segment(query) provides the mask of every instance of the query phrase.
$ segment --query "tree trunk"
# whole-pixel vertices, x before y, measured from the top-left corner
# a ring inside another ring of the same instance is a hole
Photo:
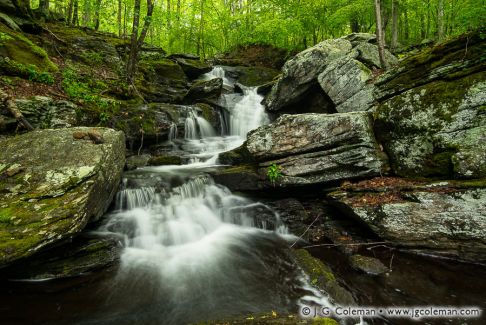
[[[66,21],[68,25],[71,25],[72,17],[73,12],[74,0],[70,0],[68,4],[68,8],[67,12]]]
[[[122,0],[118,0],[118,9],[117,16],[118,30],[118,34],[120,38],[122,35]]]
[[[39,7],[40,15],[43,17],[47,17],[49,14],[49,0],[39,0]]]
[[[99,30],[100,22],[100,16],[101,6],[102,0],[98,0],[96,1],[95,14],[95,25],[94,27],[96,31]]]
[[[137,71],[138,57],[139,51],[144,41],[150,26],[153,10],[153,4],[152,0],[147,0],[147,14],[144,21],[144,25],[141,32],[139,37],[140,14],[141,0],[135,0],[134,5],[134,14],[130,48],[130,52],[127,64],[127,80],[130,84],[134,85],[134,79]]]
[[[383,28],[382,30],[381,8],[380,0],[374,0],[375,7],[376,25],[376,32],[378,44],[379,55],[380,63],[383,69],[387,69],[387,63],[385,58],[384,49]]]
[[[15,103],[7,93],[0,89],[0,100],[5,107],[17,121],[19,125],[21,125],[26,129],[30,131],[34,129],[30,123],[28,121],[23,115]]]
[[[437,21],[437,34],[438,40],[442,40],[444,37],[444,4],[443,0],[438,0],[438,4]]]
[[[73,17],[72,21],[72,25],[75,26],[79,24],[78,15],[78,7],[79,1],[77,0],[74,1]]]
[[[393,49],[397,49],[398,45],[398,10],[398,0],[392,0],[392,24],[391,28],[392,28],[391,48]]]
[[[90,23],[91,19],[91,1],[89,0],[84,0],[83,11],[82,20],[82,24],[85,28]]]

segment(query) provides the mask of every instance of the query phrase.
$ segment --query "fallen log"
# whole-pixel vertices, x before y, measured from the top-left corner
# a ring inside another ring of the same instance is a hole
[[[30,131],[35,129],[33,127],[23,115],[17,107],[15,103],[7,93],[0,89],[0,100],[1,102],[10,113],[17,121],[20,125],[21,125],[26,129]]]

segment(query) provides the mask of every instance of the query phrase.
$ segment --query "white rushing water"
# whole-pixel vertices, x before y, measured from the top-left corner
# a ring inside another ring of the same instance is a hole
[[[248,88],[230,111],[230,135],[217,136],[214,128],[195,111],[191,111],[186,119],[182,148],[191,158],[188,165],[146,168],[127,174],[123,189],[117,194],[116,207],[101,230],[122,235],[126,247],[122,255],[121,266],[113,291],[113,299],[125,299],[128,294],[133,301],[133,313],[127,310],[123,317],[130,317],[137,322],[149,322],[163,320],[160,324],[179,324],[211,318],[225,317],[229,315],[278,310],[285,312],[295,312],[298,304],[310,302],[328,304],[327,298],[309,285],[301,270],[295,267],[287,248],[297,237],[288,234],[287,229],[280,220],[278,214],[266,205],[232,193],[228,189],[217,184],[199,168],[216,164],[218,154],[242,144],[248,132],[269,121],[261,103],[262,97],[257,94],[256,89]],[[174,124],[170,141],[176,141],[178,129]],[[215,69],[207,78],[221,76],[222,69]]]

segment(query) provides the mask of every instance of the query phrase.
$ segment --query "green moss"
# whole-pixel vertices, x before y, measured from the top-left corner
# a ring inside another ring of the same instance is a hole
[[[21,33],[9,29],[1,23],[0,25],[0,33],[2,39],[0,42],[0,47],[5,56],[19,64],[27,66],[31,65],[35,66],[38,71],[43,72],[56,72],[58,68],[49,58],[45,50],[36,45]]]
[[[325,318],[317,317],[312,320],[312,324],[315,325],[339,325],[339,324],[336,320],[329,318]]]
[[[7,223],[7,224],[11,222],[12,213],[12,209],[10,208],[0,208],[0,223]]]
[[[151,157],[148,162],[148,165],[153,166],[172,165],[181,165],[182,161],[180,157],[178,156],[159,156],[155,157]]]
[[[162,59],[148,60],[148,59],[140,62],[139,67],[140,69],[145,75],[150,74],[154,74],[158,77],[161,77],[169,79],[180,80],[186,80],[186,76],[182,69],[178,64],[173,61],[169,59]]]
[[[293,253],[299,265],[310,278],[312,284],[318,284],[324,282],[333,281],[337,281],[331,269],[320,261],[312,256],[307,250],[303,249],[295,250],[294,249]]]

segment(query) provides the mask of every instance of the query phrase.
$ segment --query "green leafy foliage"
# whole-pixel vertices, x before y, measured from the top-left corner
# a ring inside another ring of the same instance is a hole
[[[273,164],[267,168],[267,176],[271,183],[275,186],[276,181],[280,178],[282,177],[281,167],[279,165]]]

